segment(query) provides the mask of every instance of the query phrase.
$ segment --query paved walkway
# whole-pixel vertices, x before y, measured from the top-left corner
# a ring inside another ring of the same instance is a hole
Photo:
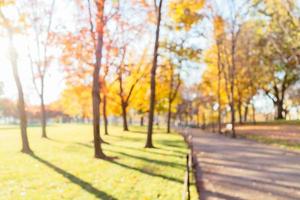
[[[239,139],[235,139],[211,133],[206,133],[197,129],[185,129],[181,131],[185,134],[189,133],[193,136],[192,143],[194,151],[194,157],[197,161],[197,177],[198,177],[201,200],[210,199],[208,200],[217,199],[240,200],[248,199],[255,200],[291,199],[295,200],[300,199],[300,153],[297,153],[258,143],[251,141]]]

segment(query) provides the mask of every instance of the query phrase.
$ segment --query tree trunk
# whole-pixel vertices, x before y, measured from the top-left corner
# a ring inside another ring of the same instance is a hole
[[[236,137],[235,128],[235,111],[234,104],[234,100],[233,100],[230,106],[231,110],[231,117],[232,131],[232,137],[235,138]]]
[[[248,112],[249,108],[248,103],[245,107],[244,114],[244,122],[247,122],[248,120]]]
[[[154,118],[155,102],[156,76],[157,63],[159,44],[160,28],[161,18],[161,14],[162,4],[163,0],[160,0],[158,10],[156,33],[154,50],[154,54],[153,63],[151,71],[151,86],[150,91],[151,89],[150,100],[149,116],[147,136],[145,147],[148,148],[153,148],[152,136],[153,132],[153,122]]]
[[[242,117],[243,119],[242,114],[242,103],[240,99],[239,98],[238,104],[238,108],[239,120],[239,124],[242,124],[243,122],[243,121]]]
[[[231,54],[232,64],[230,72],[231,73],[231,77],[230,82],[231,82],[230,86],[231,100],[230,107],[231,105],[231,115],[232,133],[232,138],[236,138],[235,127],[235,98],[234,100],[235,92],[234,94],[235,90],[235,60],[236,44],[236,40],[237,38],[235,36],[234,29],[232,32],[232,39]]]
[[[218,133],[221,134],[222,134],[221,121],[221,113],[222,115],[221,106],[221,65],[220,61],[221,62],[220,54],[219,43],[218,46],[218,88],[217,86],[218,94],[218,98],[217,96],[218,100]]]
[[[127,118],[127,107],[128,103],[124,95],[123,82],[123,76],[122,78],[123,71],[122,66],[123,64],[121,64],[119,67],[118,77],[119,83],[119,94],[121,105],[122,114],[123,124],[123,131],[129,131],[128,127]],[[122,62],[123,63],[123,62],[125,55],[125,50],[123,55]],[[129,97],[128,98],[129,100]]]
[[[95,158],[103,158],[105,157],[102,151],[101,145],[100,130],[100,115],[99,111],[100,107],[100,102],[99,87],[99,83],[94,83],[97,81],[94,81],[93,85],[93,89],[92,93],[93,97],[93,119],[93,124],[94,142],[94,150]],[[94,79],[96,79],[97,75],[95,75],[95,74],[99,72],[96,68],[94,74]]]
[[[120,103],[122,104],[121,107],[122,107],[122,111],[123,125],[123,130],[125,131],[129,131],[127,119],[127,106],[125,102]]]
[[[44,88],[42,88],[40,97],[41,101],[41,116],[42,132],[42,138],[47,138],[46,129],[47,124],[45,123],[47,123],[46,120],[46,111],[44,101]]]
[[[144,126],[144,116],[141,116],[140,121],[140,126]]]
[[[203,124],[202,128],[205,129],[206,129],[206,117],[204,113],[203,114],[202,116]]]
[[[213,108],[211,108],[210,117],[210,122],[211,130],[214,134],[215,132],[214,118],[213,114],[214,116],[214,112]]]
[[[252,121],[254,125],[256,122],[256,111],[254,103],[252,103]]]
[[[197,110],[197,119],[196,117],[197,123],[197,128],[201,127],[200,126],[200,121],[199,112]]]
[[[100,128],[100,89],[99,74],[101,66],[102,56],[103,39],[104,17],[103,19],[104,13],[104,6],[105,0],[98,0],[96,1],[97,11],[96,30],[97,34],[96,53],[96,64],[94,68],[93,77],[92,97],[93,113],[93,125],[94,147],[94,154],[95,158],[106,158],[105,154],[103,153],[101,145]]]
[[[107,97],[105,93],[103,96],[103,109],[102,107],[103,111],[104,126],[105,130],[105,135],[108,135],[108,125],[107,110]]]
[[[185,126],[188,126],[189,124],[189,113],[187,113],[189,112],[185,113]]]
[[[284,112],[283,106],[283,102],[284,101],[280,100],[278,101],[276,107],[277,105],[277,113],[276,120],[280,120],[284,119],[283,110]]]
[[[13,72],[13,74],[17,88],[18,92],[18,107],[20,123],[21,134],[22,142],[22,150],[20,150],[24,153],[28,153],[29,154],[33,152],[30,148],[27,133],[27,118],[25,108],[25,104],[23,90],[22,86],[18,72],[17,59],[17,52],[14,46],[13,41],[13,34],[11,30],[8,31],[9,35],[10,55],[10,60]]]
[[[167,124],[167,133],[170,133],[171,131],[171,113],[172,115],[171,110],[172,104],[170,100],[169,99],[168,109]]]

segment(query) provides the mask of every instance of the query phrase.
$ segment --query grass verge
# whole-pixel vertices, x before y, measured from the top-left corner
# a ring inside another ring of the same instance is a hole
[[[278,146],[284,148],[286,148],[292,150],[300,150],[300,144],[289,140],[281,139],[269,138],[271,137],[257,135],[251,134],[241,134],[238,136],[245,139],[249,139],[260,143],[272,145]]]

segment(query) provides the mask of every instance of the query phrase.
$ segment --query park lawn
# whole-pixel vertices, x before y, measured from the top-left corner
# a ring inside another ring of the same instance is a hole
[[[242,138],[249,139],[260,143],[273,145],[276,146],[277,146],[291,150],[293,150],[300,151],[300,143],[294,142],[290,140],[282,139],[277,139],[262,135],[243,134],[242,134],[240,135],[238,135]]]
[[[255,122],[255,125],[267,125],[271,126],[278,125],[300,125],[300,120],[271,120],[269,121],[259,121]],[[253,125],[253,122],[247,122],[245,123],[243,124],[245,125]]]
[[[259,122],[255,123],[257,124],[249,123],[244,124],[237,129],[237,133],[239,137],[248,139],[256,141],[261,143],[273,145],[278,147],[287,148],[285,149],[300,151],[300,120],[274,120],[276,121]]]
[[[110,136],[104,136],[104,140],[110,144],[103,144],[104,152],[109,156],[118,157],[111,161],[98,160],[93,158],[92,129],[91,125],[64,124],[62,125],[51,125],[48,129],[48,135],[50,139],[41,139],[40,135],[41,131],[39,127],[32,127],[28,128],[30,144],[35,155],[27,155],[20,152],[21,145],[19,129],[14,126],[6,126],[0,127],[0,199],[9,200],[28,199],[32,200],[37,199],[49,200],[58,199],[98,199],[151,200],[156,199],[171,200],[182,199],[183,181],[185,170],[185,155],[188,150],[181,136],[177,134],[166,134],[163,130],[155,129],[154,140],[155,149],[147,149],[143,148],[146,136],[144,128],[132,127],[133,132],[123,132],[120,127],[109,127]],[[192,199],[198,199],[195,185],[193,183],[191,190]]]

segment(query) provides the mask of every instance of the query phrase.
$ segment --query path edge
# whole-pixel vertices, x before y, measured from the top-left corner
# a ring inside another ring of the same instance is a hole
[[[193,143],[192,138],[193,140],[192,134],[189,132],[192,130],[185,128],[180,128],[182,129],[177,129],[177,130],[184,139],[185,143],[187,144],[191,154],[192,158],[193,175],[196,183],[196,187],[198,195],[198,199],[200,200],[204,200],[205,199],[204,192],[204,185],[202,179],[202,171],[200,165],[197,160],[197,156],[194,150]]]

